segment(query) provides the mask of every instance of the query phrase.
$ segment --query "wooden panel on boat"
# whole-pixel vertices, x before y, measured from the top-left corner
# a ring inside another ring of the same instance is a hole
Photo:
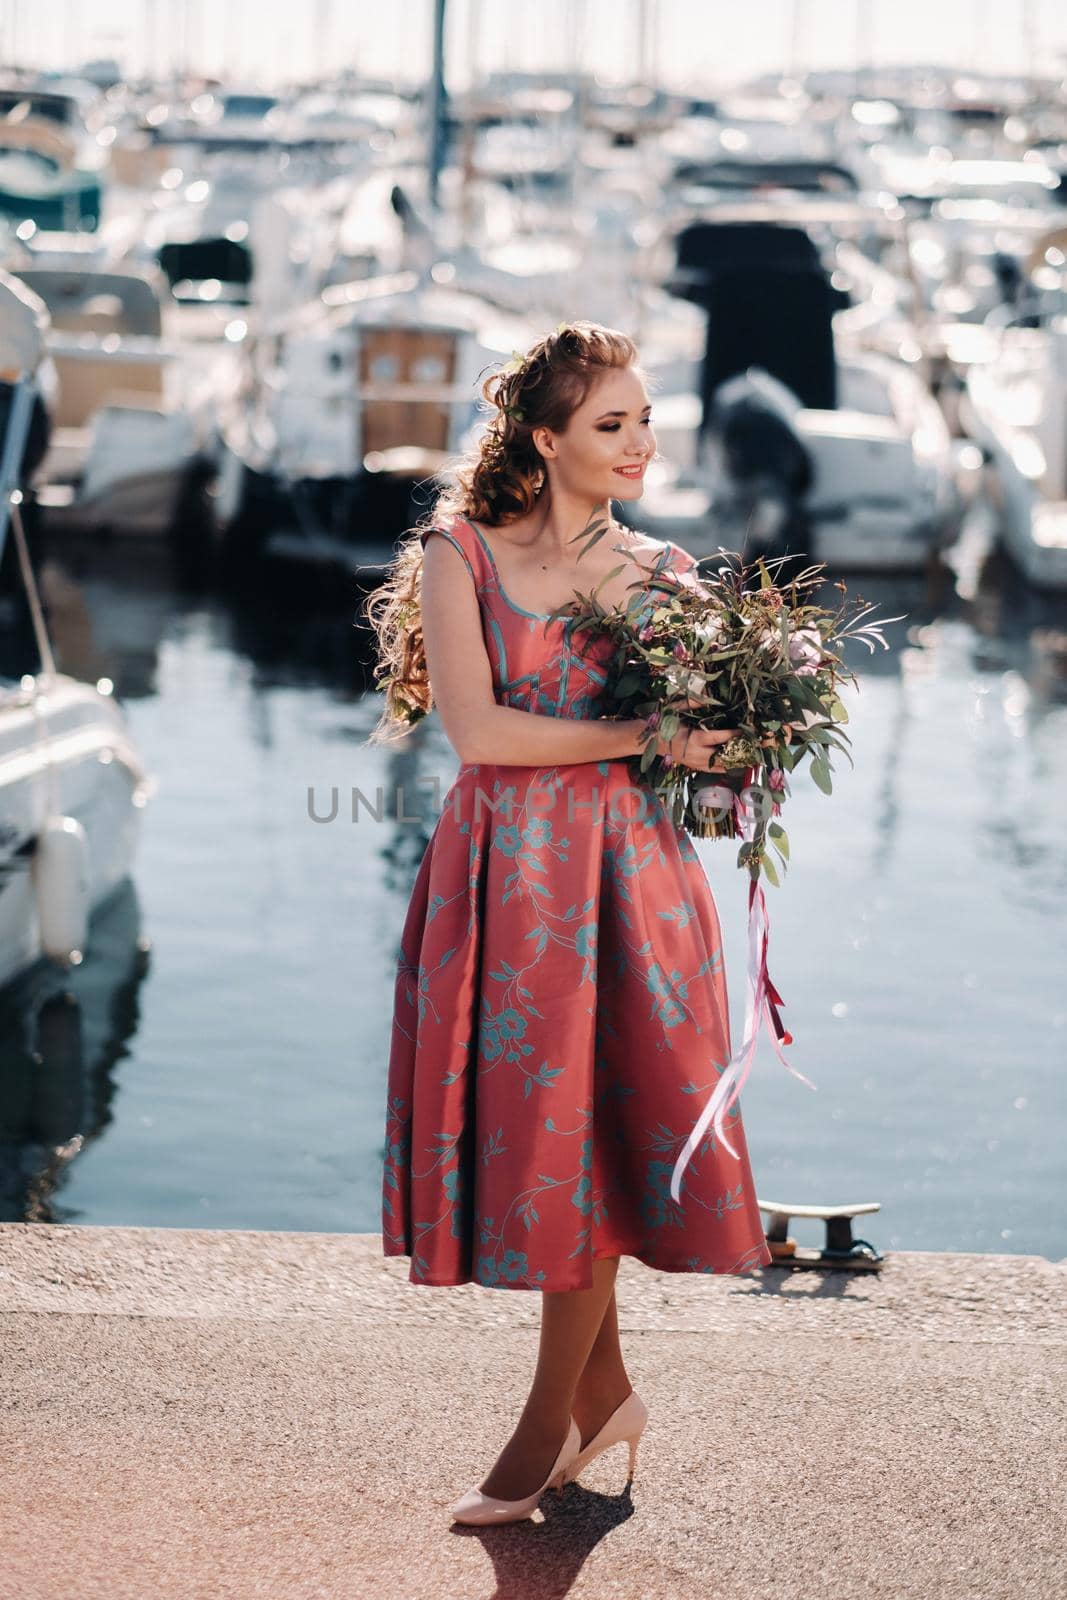
[[[449,437],[449,403],[442,391],[453,384],[456,370],[456,335],[449,331],[394,326],[362,328],[358,352],[363,454],[399,446],[413,446],[446,451]]]

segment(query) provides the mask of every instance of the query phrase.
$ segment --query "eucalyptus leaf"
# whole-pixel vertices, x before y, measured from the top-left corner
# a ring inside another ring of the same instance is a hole
[[[789,860],[790,850],[788,836],[785,829],[778,822],[772,821],[769,825],[768,832],[776,847],[785,858]]]
[[[800,701],[802,707],[820,715],[824,714],[824,706],[821,698],[805,679],[794,677],[790,690],[791,699]]]
[[[821,759],[817,758],[812,760],[811,767],[811,775],[816,785],[823,792],[828,795],[832,793],[832,781],[829,766]]]

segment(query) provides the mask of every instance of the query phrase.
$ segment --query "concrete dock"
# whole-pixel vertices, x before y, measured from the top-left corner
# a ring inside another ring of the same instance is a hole
[[[740,1278],[658,1273],[624,1257],[616,1289],[631,1378],[651,1409],[631,1494],[624,1493],[626,1449],[608,1451],[560,1494],[546,1494],[536,1520],[485,1530],[451,1524],[448,1506],[487,1471],[515,1422],[534,1366],[540,1296],[521,1291],[410,1286],[406,1261],[381,1259],[379,1236],[0,1224],[0,1320],[3,1434],[0,1456],[0,1600],[563,1600],[911,1600],[1062,1600],[1067,1594],[1067,1264],[1017,1256],[892,1253],[880,1275],[765,1270]]]

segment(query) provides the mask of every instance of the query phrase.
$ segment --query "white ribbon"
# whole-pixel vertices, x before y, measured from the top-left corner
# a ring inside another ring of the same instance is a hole
[[[769,941],[769,923],[763,891],[757,880],[750,880],[749,896],[748,939],[748,982],[743,1040],[739,1050],[732,1055],[692,1130],[675,1164],[670,1185],[670,1195],[677,1203],[685,1169],[710,1124],[726,1151],[737,1158],[737,1153],[725,1135],[725,1118],[748,1075],[755,1053],[760,1022],[766,1016],[775,1052],[788,1070],[810,1088],[816,1087],[786,1059],[779,1045],[772,999],[781,1002],[767,972],[767,949]],[[743,839],[750,840],[754,829],[754,813],[740,796],[729,791],[738,808],[738,821]]]

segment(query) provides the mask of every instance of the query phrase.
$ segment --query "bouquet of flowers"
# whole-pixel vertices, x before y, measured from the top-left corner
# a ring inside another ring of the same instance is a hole
[[[780,585],[772,575],[789,557],[747,565],[731,551],[719,550],[725,564],[699,581],[658,571],[645,574],[663,597],[649,608],[648,595],[637,591],[623,608],[606,608],[593,596],[579,596],[563,609],[578,629],[608,636],[615,645],[608,661],[606,692],[618,717],[644,717],[647,733],[636,771],[660,797],[675,822],[697,836],[741,838],[737,864],[749,870],[748,993],[743,1041],[723,1070],[676,1163],[669,1192],[678,1201],[684,1169],[710,1124],[731,1154],[724,1121],[748,1074],[762,1017],[770,1021],[772,1046],[785,1067],[810,1088],[816,1087],[785,1058],[780,1045],[793,1043],[779,1016],[783,1002],[768,972],[769,921],[760,876],[780,884],[770,848],[786,868],[790,840],[777,818],[789,793],[788,779],[807,758],[813,782],[828,795],[832,790],[831,751],[840,749],[851,763],[840,685],[856,676],[843,666],[840,650],[848,638],[888,648],[880,628],[899,617],[870,621],[871,608],[860,597],[850,615],[844,582],[835,583],[843,598],[835,611],[815,603],[811,596],[825,564],[810,566]],[[674,761],[661,748],[685,726],[739,730],[715,752],[725,773],[716,776]],[[592,530],[591,544],[607,529]]]
[[[807,758],[812,779],[823,793],[832,793],[831,752],[837,748],[851,761],[840,685],[856,676],[842,665],[840,650],[848,637],[887,647],[880,624],[869,620],[874,608],[857,599],[850,615],[844,582],[834,584],[844,597],[835,611],[813,603],[809,592],[819,585],[823,564],[808,567],[779,587],[771,572],[788,558],[746,565],[729,551],[725,566],[696,583],[664,573],[653,580],[665,597],[648,613],[647,599],[637,594],[621,609],[607,610],[594,600],[571,602],[569,614],[579,618],[577,626],[609,635],[614,642],[606,688],[615,716],[646,719],[643,753],[633,758],[636,773],[659,795],[675,823],[698,837],[742,838],[737,864],[779,886],[772,847],[784,870],[789,858],[789,837],[777,819],[790,792],[788,779]],[[677,763],[661,749],[685,726],[739,730],[716,750],[715,759],[727,771],[714,775]]]

